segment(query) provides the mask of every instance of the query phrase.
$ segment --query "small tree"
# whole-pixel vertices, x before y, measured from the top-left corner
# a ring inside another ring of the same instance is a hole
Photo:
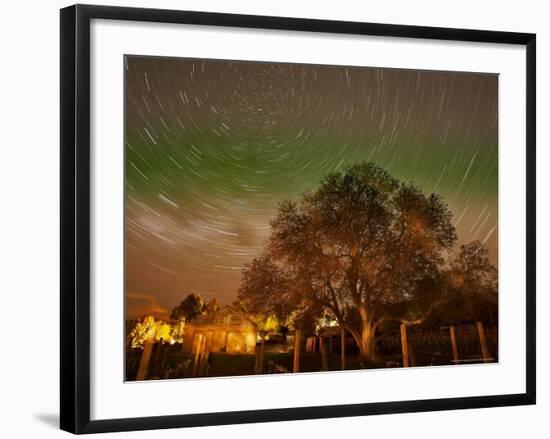
[[[458,253],[451,263],[448,274],[449,292],[448,302],[443,309],[447,322],[454,323],[481,321],[490,322],[494,324],[497,317],[498,299],[498,271],[489,261],[487,248],[478,241],[475,241],[461,246]]]

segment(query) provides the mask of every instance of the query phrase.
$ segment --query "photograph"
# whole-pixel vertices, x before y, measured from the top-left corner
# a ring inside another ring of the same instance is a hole
[[[125,381],[136,381],[295,373],[327,373],[364,369],[479,365],[498,362],[498,231],[498,153],[499,75],[493,73],[420,70],[390,68],[128,55],[124,56],[124,262]]]
[[[550,288],[550,202],[549,152],[539,140],[550,136],[550,87],[544,87],[550,64],[550,31],[542,2],[462,1],[454,9],[435,0],[376,2],[214,0],[158,1],[105,0],[83,4],[31,0],[7,3],[1,28],[6,65],[1,71],[3,119],[2,271],[6,339],[1,365],[2,437],[52,439],[80,435],[166,439],[269,439],[361,437],[365,435],[406,439],[523,438],[526,431],[548,431],[550,380],[540,380],[548,352],[550,300],[539,300]]]

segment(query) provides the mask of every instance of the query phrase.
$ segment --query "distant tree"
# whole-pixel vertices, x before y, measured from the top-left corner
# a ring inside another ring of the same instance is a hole
[[[177,320],[184,319],[188,322],[194,318],[204,313],[206,307],[201,295],[191,293],[177,306],[173,309],[170,317]]]
[[[364,359],[374,358],[375,332],[384,320],[396,319],[406,322],[419,322],[439,303],[441,274],[448,253],[457,238],[451,222],[451,213],[439,195],[432,194],[427,196],[417,186],[400,182],[376,165],[369,163],[356,165],[327,176],[316,191],[304,195],[299,203],[287,201],[280,204],[275,218],[271,223],[271,235],[263,253],[244,269],[239,298],[268,313],[295,315],[327,312],[353,335]]]
[[[285,321],[290,317],[290,313],[296,310],[299,304],[295,299],[301,299],[293,284],[293,281],[289,275],[280,268],[276,261],[271,258],[267,251],[263,254],[253,260],[242,272],[242,282],[239,290],[238,299],[233,305],[248,313],[271,315],[276,315],[281,321]]]
[[[302,294],[302,284],[292,277],[291,270],[284,269],[279,262],[275,260],[269,252],[266,251],[246,266],[242,273],[242,280],[236,304],[248,314],[261,315],[271,315],[276,317],[286,333],[290,329],[295,329],[299,327],[305,330],[313,330],[317,321],[323,314],[323,307],[306,294]]]
[[[450,323],[456,323],[478,321],[483,321],[495,324],[497,319],[498,297],[498,271],[489,261],[487,248],[478,241],[475,241],[461,246],[459,251],[451,263],[448,274],[449,292],[448,301],[442,309],[445,319]]]
[[[206,305],[205,310],[206,314],[212,314],[219,310],[220,308],[220,306],[216,298],[214,298]]]

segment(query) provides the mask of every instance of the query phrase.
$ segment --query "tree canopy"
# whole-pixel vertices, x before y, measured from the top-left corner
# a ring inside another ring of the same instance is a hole
[[[474,321],[479,320],[494,321],[497,317],[498,295],[498,273],[495,267],[489,261],[487,250],[478,240],[461,246],[456,258],[451,262],[449,273],[449,305],[443,310],[447,313],[446,320],[452,322]]]
[[[192,320],[193,318],[202,314],[205,312],[207,306],[204,301],[200,294],[196,294],[190,293],[185,299],[181,301],[179,305],[174,308],[172,312],[170,317],[173,319],[184,319],[188,321]]]
[[[245,267],[238,297],[254,310],[286,317],[293,315],[297,318],[328,313],[354,336],[363,355],[368,358],[374,354],[374,335],[380,323],[386,320],[409,322],[420,322],[442,299],[446,286],[448,258],[457,238],[455,230],[451,222],[452,214],[442,198],[436,194],[425,195],[415,184],[400,182],[380,167],[371,163],[362,163],[329,175],[321,182],[318,189],[304,195],[299,202],[287,201],[280,203],[277,213],[271,224],[271,234],[262,254]],[[453,266],[455,276],[471,274],[465,267],[473,255],[465,249]],[[464,277],[464,284],[476,288],[477,277]],[[488,268],[484,267],[471,276],[476,276]]]

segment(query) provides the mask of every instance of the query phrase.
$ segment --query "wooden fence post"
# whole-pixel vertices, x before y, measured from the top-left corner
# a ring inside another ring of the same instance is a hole
[[[343,328],[341,328],[341,334],[340,332],[341,342],[341,369],[344,370],[345,370],[345,329]]]
[[[261,349],[257,346],[256,345],[255,360],[255,364],[254,371],[255,369],[255,374],[259,374],[260,365],[260,361]]]
[[[478,332],[481,349],[482,360],[485,362],[489,362],[491,359],[491,354],[488,346],[484,329],[483,324],[480,320],[476,324],[477,330]]]
[[[151,374],[153,374],[156,376],[160,377],[160,372],[162,365],[161,366],[162,361],[163,343],[163,339],[161,338],[157,344],[156,342],[156,350],[151,369]]]
[[[407,339],[408,354],[409,360],[409,365],[412,367],[416,367],[417,363],[416,362],[416,358],[414,349],[412,341],[412,337],[410,343]]]
[[[295,373],[299,372],[300,366],[300,345],[301,331],[298,327],[295,331],[294,349],[293,368],[293,372]]]
[[[160,366],[158,370],[160,378],[163,378],[163,374],[165,373],[167,359],[170,348],[170,344],[168,343],[163,343],[165,344],[161,344],[161,348],[162,352],[161,353],[161,357]]]
[[[203,341],[204,337],[202,334],[198,334],[197,337],[197,342],[193,365],[192,376],[194,377],[198,376],[199,361],[200,359],[201,353],[203,346]]]
[[[450,336],[452,349],[453,361],[456,365],[459,361],[459,356],[458,352],[456,336],[456,329],[454,325],[451,325],[449,329],[450,329]]]
[[[322,360],[322,371],[328,371],[328,367],[327,356],[326,347],[324,337],[320,337],[320,349]]]
[[[262,337],[261,340],[260,350],[260,354],[258,370],[258,374],[262,374],[263,372],[264,352],[265,337]]]
[[[409,355],[407,339],[407,328],[406,324],[401,324],[400,327],[401,343],[402,351],[403,363],[403,367],[409,367]]]
[[[204,335],[202,350],[200,358],[199,376],[206,376],[206,372],[208,364],[209,353],[211,344],[211,335],[206,335],[205,337]]]
[[[154,344],[154,338],[151,337],[144,342],[144,347],[141,358],[137,375],[136,380],[140,381],[146,379],[147,377],[148,370]]]

